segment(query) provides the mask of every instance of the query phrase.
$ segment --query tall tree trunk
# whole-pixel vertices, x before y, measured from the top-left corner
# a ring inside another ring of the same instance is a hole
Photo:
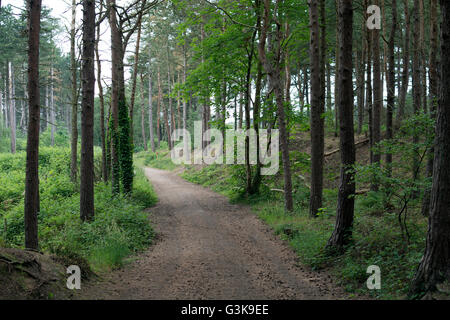
[[[251,124],[250,115],[251,93],[251,74],[253,61],[253,57],[255,52],[255,41],[258,29],[258,27],[254,31],[251,39],[250,40],[250,48],[251,48],[248,52],[247,63],[247,67],[245,89],[245,103],[244,107],[246,120],[245,123],[245,128],[247,132],[249,132]],[[248,134],[247,134],[245,138],[245,156],[246,178],[246,190],[248,194],[253,194],[252,183],[252,173],[250,159],[250,138]],[[260,17],[258,17],[258,25],[260,24]]]
[[[149,56],[148,77],[149,85],[148,89],[149,101],[148,99],[149,109],[149,123],[150,139],[152,153],[156,151],[154,137],[153,116],[153,96],[152,79],[151,58],[151,47],[149,43],[148,53],[149,51]],[[158,133],[159,131],[159,123],[158,125]],[[159,140],[159,136],[158,134],[158,138]]]
[[[141,11],[137,21],[138,27],[136,44],[134,56],[133,72],[132,77],[132,83],[129,113],[130,121],[130,134],[131,144],[133,144],[134,138],[134,111],[136,92],[137,80],[138,70],[139,54],[141,37],[142,23],[142,11]]]
[[[414,0],[414,13],[413,17],[414,25],[413,49],[414,47],[413,60],[412,73],[413,107],[415,115],[418,115],[421,109],[422,101],[422,76],[421,78],[422,63],[420,38],[421,34],[420,29],[420,0]],[[419,137],[415,134],[413,137],[413,147],[416,152],[415,153],[413,161],[413,166],[412,170],[413,174],[413,179],[415,180],[419,178],[419,171],[420,161],[418,155],[418,149]]]
[[[436,117],[437,104],[439,97],[439,79],[437,63],[438,47],[438,7],[437,0],[430,0],[430,18],[431,22],[430,41],[429,70],[430,99],[430,113],[432,118],[435,119]],[[428,156],[426,173],[427,177],[433,177],[434,155],[434,145],[430,150]],[[430,194],[431,190],[427,190],[424,194],[424,197],[422,207],[422,214],[425,216],[429,216],[431,195]]]
[[[277,108],[277,112],[280,135],[280,144],[282,157],[284,181],[285,209],[289,212],[293,212],[292,184],[289,149],[288,134],[286,124],[286,117],[284,107],[283,90],[281,80],[281,51],[282,33],[281,26],[278,22],[275,37],[275,45],[272,50],[274,54],[272,58],[273,62],[269,61],[265,51],[265,44],[267,37],[267,33],[270,26],[270,21],[271,1],[267,0],[264,0],[264,20],[261,37],[261,42],[263,45],[259,47],[259,55],[268,74],[274,90],[275,97]],[[277,7],[283,4],[283,0],[277,0]]]
[[[166,126],[168,137],[168,142],[169,150],[173,150],[172,141],[172,134],[174,129],[174,123],[173,108],[172,103],[173,101],[171,95],[172,94],[171,89],[172,85],[171,84],[171,76],[170,69],[169,54],[168,56],[168,65],[167,63],[168,71],[168,80],[167,84],[168,90],[168,108],[164,108],[165,112]],[[169,114],[170,111],[170,116]]]
[[[243,128],[243,95],[241,92],[239,95],[239,117],[238,128],[241,129]]]
[[[338,137],[339,133],[339,110],[337,100],[337,98],[339,94],[339,78],[340,60],[339,58],[341,49],[339,45],[339,35],[337,31],[336,33],[336,37],[335,58],[336,63],[335,70],[335,84],[334,88],[335,98],[335,104],[334,113],[335,119],[334,123],[335,127],[334,134],[335,137]],[[336,10],[336,25],[338,28],[339,24],[339,20],[340,2],[339,0],[335,0]]]
[[[141,97],[141,129],[143,142],[144,150],[147,151],[148,151],[147,141],[146,137],[145,122],[145,106],[144,87],[144,80],[142,72],[140,75],[141,86],[140,89],[141,94],[140,99]]]
[[[158,68],[158,74],[157,72],[158,78],[158,90],[157,109],[157,146],[158,150],[160,148],[161,136],[161,109],[162,97],[162,93],[160,81],[160,75],[159,66]]]
[[[381,141],[381,112],[383,105],[383,100],[381,72],[380,45],[380,29],[375,29],[371,31],[373,44],[373,110],[373,147],[376,147]],[[380,166],[381,154],[378,152],[373,152],[373,160],[372,164]],[[371,190],[376,191],[380,188],[376,177],[373,177],[373,181],[371,186]],[[379,4],[379,0],[375,3]]]
[[[336,223],[333,233],[328,242],[327,247],[340,253],[351,240],[352,234],[354,211],[354,201],[355,187],[353,167],[355,160],[355,147],[354,134],[353,111],[353,84],[352,75],[353,63],[352,59],[353,33],[353,9],[351,0],[339,0],[339,21],[338,28],[340,53],[339,58],[339,92],[338,98],[340,126],[341,166],[340,186],[339,186]]]
[[[311,86],[311,185],[310,208],[310,216],[316,217],[322,205],[323,179],[324,149],[324,120],[323,116],[324,110],[324,103],[322,74],[323,68],[323,56],[320,49],[321,37],[319,24],[318,1],[313,1],[309,0],[309,7],[310,31],[310,40]]]
[[[433,177],[433,184],[429,222],[429,228],[428,232],[425,252],[414,278],[410,293],[411,296],[436,290],[436,285],[445,281],[450,281],[450,197],[448,196],[450,191],[450,169],[448,164],[450,163],[450,136],[448,133],[450,130],[450,91],[447,86],[442,85],[439,90],[440,92],[439,105],[437,119],[435,159]],[[442,20],[441,31],[441,80],[443,84],[447,84],[450,79],[450,56],[447,54],[450,49],[450,4],[448,1],[440,0]]]
[[[410,61],[410,24],[409,1],[405,0],[403,2],[404,7],[405,25],[405,30],[403,50],[403,55],[402,59],[403,61],[402,82],[402,86],[399,95],[399,105],[396,122],[396,127],[399,128],[403,120],[405,114],[406,102],[406,98],[408,90],[410,77],[409,73]]]
[[[51,68],[50,91],[50,116],[51,136],[51,144],[52,148],[55,144],[56,123],[55,109],[54,100],[54,77],[55,77],[54,73],[54,69],[53,64]]]
[[[99,92],[100,108],[100,129],[102,153],[102,176],[104,181],[108,182],[109,178],[107,162],[106,148],[105,125],[105,106],[103,89],[102,82],[102,73],[101,62],[99,52],[99,46],[101,26],[99,23],[97,26],[97,30],[95,46],[95,50],[97,65],[97,83]],[[100,12],[102,12],[103,6],[103,0],[100,3]]]
[[[366,31],[367,43],[367,78],[366,91],[367,89],[366,96],[366,103],[368,115],[368,127],[370,144],[370,163],[373,164],[373,149],[374,145],[373,132],[373,104],[374,100],[372,86],[372,56],[373,58],[372,49],[372,35],[369,29]],[[367,9],[369,1],[365,0],[365,8]],[[365,21],[367,21],[367,15],[364,16],[366,17]]]
[[[10,101],[9,105],[10,109],[9,116],[10,114],[10,120],[11,144],[11,153],[15,154],[16,152],[16,108],[15,99],[16,101],[15,88],[14,69],[11,61],[8,65],[9,75],[9,91]]]
[[[82,99],[81,152],[80,185],[80,217],[82,221],[92,220],[94,217],[94,126],[94,111],[95,79],[94,58],[95,50],[95,0],[83,0],[83,24],[82,69]]]
[[[38,225],[37,218],[39,210],[39,179],[38,168],[39,146],[40,102],[39,79],[39,54],[40,34],[41,0],[27,0],[28,18],[28,83],[29,105],[29,120],[27,142],[26,172],[24,218],[25,224],[25,248],[33,250],[38,250]]]
[[[187,73],[187,59],[186,44],[184,44],[183,49],[183,84],[186,85]],[[184,132],[187,132],[187,108],[186,97],[183,97],[183,128]],[[184,145],[183,154],[186,160],[187,159],[191,159],[190,154],[188,157],[187,154],[191,152],[189,149],[189,143],[187,139],[183,139],[184,141]]]
[[[387,132],[386,135],[386,139],[389,140],[393,139],[393,114],[395,106],[395,90],[396,86],[395,73],[395,39],[397,28],[397,0],[392,0],[392,24],[388,46],[388,61],[387,84],[387,102],[386,125]],[[386,164],[389,176],[391,175],[392,155],[389,151],[386,155]]]
[[[363,19],[363,26],[362,41],[360,49],[358,50],[357,69],[357,76],[358,78],[357,83],[358,83],[357,87],[358,93],[357,92],[358,114],[358,128],[357,133],[361,135],[364,123],[365,101],[365,89],[366,59],[366,51],[367,45],[365,41],[367,29],[366,26],[366,20]]]
[[[122,45],[121,36],[117,27],[116,4],[115,0],[108,0],[109,14],[109,22],[111,30],[111,53],[112,71],[111,107],[112,124],[110,130],[111,140],[111,162],[112,176],[111,174],[112,189],[114,194],[120,193],[120,182],[121,170],[119,160],[120,147],[119,132],[119,109],[120,81],[121,74],[120,65],[123,65],[122,56]]]
[[[332,70],[330,61],[328,60],[326,64],[327,79],[326,82],[326,110],[331,113],[332,111],[332,95],[331,82],[331,78]]]
[[[77,75],[76,46],[76,0],[72,0],[72,12],[71,29],[70,36],[71,48],[70,52],[72,80],[71,104],[72,108],[71,115],[71,180],[75,183],[77,179],[78,165],[77,161],[78,151],[78,94]]]
[[[202,146],[204,150],[207,146],[207,142],[206,144],[205,140],[208,141],[210,137],[206,136],[205,137],[205,132],[209,129],[210,113],[211,115],[210,104],[210,98],[209,93],[208,91],[204,97],[203,96],[204,100],[202,114],[202,122],[203,120],[202,129],[202,134],[204,137],[204,139],[202,139]],[[204,27],[204,23],[202,23],[201,26],[201,32],[202,54],[202,64],[203,64],[205,60],[204,55],[204,49],[203,49],[205,38],[206,37]]]

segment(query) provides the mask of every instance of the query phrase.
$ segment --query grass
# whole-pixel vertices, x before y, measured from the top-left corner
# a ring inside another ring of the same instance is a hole
[[[386,212],[380,214],[378,206],[373,205],[379,202],[377,195],[370,194],[356,197],[354,235],[353,243],[342,256],[330,256],[326,254],[324,248],[334,228],[335,220],[335,209],[337,198],[337,189],[324,189],[324,207],[316,220],[311,218],[308,213],[309,199],[309,190],[301,179],[294,180],[294,192],[295,210],[293,214],[287,214],[284,209],[282,193],[271,191],[272,188],[282,188],[282,182],[279,176],[266,178],[258,196],[246,197],[243,193],[245,182],[245,173],[243,167],[214,165],[205,167],[191,166],[185,168],[182,177],[191,182],[205,186],[228,197],[234,202],[239,202],[251,205],[253,211],[296,251],[301,262],[313,270],[328,270],[335,278],[338,284],[351,294],[359,294],[377,299],[405,299],[412,278],[424,251],[427,222],[420,214],[419,205],[412,208],[408,220],[408,225],[411,234],[409,244],[405,242],[395,214]],[[379,265],[382,273],[382,289],[373,291],[367,289],[366,282],[370,275],[365,272],[370,265]],[[163,164],[168,160],[162,160]]]
[[[55,254],[66,263],[75,264],[89,268],[95,271],[105,271],[121,267],[129,256],[146,248],[152,243],[153,231],[148,220],[149,212],[143,210],[156,204],[157,198],[150,184],[145,177],[142,169],[136,168],[133,192],[132,196],[113,196],[109,185],[98,181],[95,186],[95,220],[90,223],[82,223],[79,217],[79,192],[70,180],[70,150],[63,148],[42,148],[40,154],[40,178],[41,210],[38,217],[40,247],[44,252]],[[20,153],[16,155],[0,154],[1,185],[8,186],[0,190],[0,218],[4,227],[0,228],[0,246],[22,248],[24,241],[23,197],[24,169],[25,153]],[[96,149],[96,176],[99,177],[100,159],[100,151]]]

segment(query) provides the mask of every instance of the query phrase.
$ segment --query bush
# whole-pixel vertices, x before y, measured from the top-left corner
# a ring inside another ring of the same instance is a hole
[[[40,188],[41,210],[38,216],[40,249],[55,254],[67,263],[73,262],[78,265],[84,261],[95,270],[102,270],[120,267],[126,257],[147,247],[151,242],[153,231],[149,223],[148,214],[142,210],[155,204],[157,200],[155,193],[145,177],[142,170],[138,170],[134,185],[134,191],[132,197],[122,196],[113,196],[110,186],[99,182],[95,187],[95,220],[90,223],[82,223],[79,216],[79,193],[69,179],[70,165],[70,150],[63,148],[49,148],[43,147],[40,154]],[[22,248],[24,241],[24,213],[23,195],[25,175],[23,171],[25,159],[23,152],[16,155],[0,155],[0,168],[2,172],[0,176],[0,219],[5,222],[5,227],[0,228],[1,245]],[[96,153],[96,162],[100,161],[100,152]],[[9,173],[3,174],[5,167]]]

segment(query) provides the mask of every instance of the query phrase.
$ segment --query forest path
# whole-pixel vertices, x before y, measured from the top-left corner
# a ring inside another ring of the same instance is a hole
[[[226,198],[200,186],[188,182],[173,173],[146,167],[145,171],[159,197],[159,204],[151,210],[151,219],[157,233],[154,245],[133,262],[122,269],[109,274],[101,282],[87,284],[82,293],[83,299],[197,299],[201,300],[246,299],[340,299],[345,295],[331,283],[331,277],[307,271],[301,267],[295,254],[286,244],[275,236],[272,230],[261,221],[245,206],[230,204]]]

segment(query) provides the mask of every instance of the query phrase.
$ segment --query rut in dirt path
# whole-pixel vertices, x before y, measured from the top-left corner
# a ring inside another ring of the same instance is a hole
[[[147,168],[146,173],[159,197],[159,204],[152,209],[152,222],[158,235],[156,242],[148,251],[140,255],[137,260],[119,271],[111,273],[105,281],[86,288],[85,298],[92,299],[237,299],[335,299],[343,297],[342,293],[332,285],[330,277],[321,277],[316,273],[307,272],[298,265],[298,259],[291,249],[274,235],[272,230],[263,223],[245,206],[233,205],[224,197],[204,188],[185,181],[173,173]]]

